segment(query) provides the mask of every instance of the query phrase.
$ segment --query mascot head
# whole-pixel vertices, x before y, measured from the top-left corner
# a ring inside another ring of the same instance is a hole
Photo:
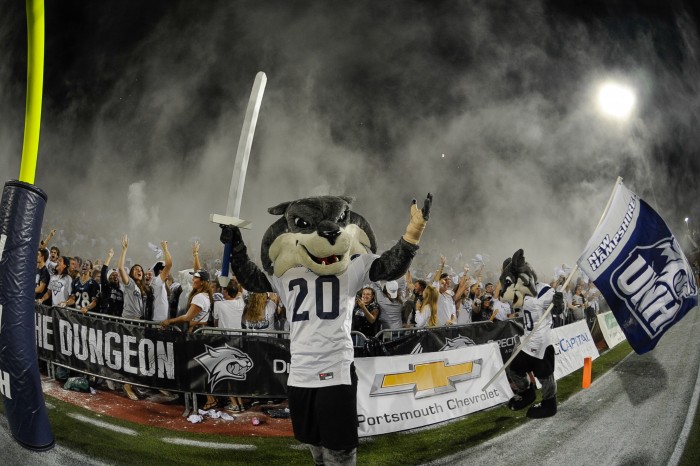
[[[267,210],[270,214],[283,216],[268,228],[262,240],[261,255],[264,270],[279,277],[292,267],[303,266],[320,275],[338,275],[345,271],[353,255],[376,251],[376,240],[369,224],[364,218],[351,210],[352,197],[319,196],[282,203]]]
[[[537,277],[534,271],[525,260],[523,250],[519,249],[512,257],[505,260],[503,264],[502,272],[500,276],[501,291],[501,298],[510,303],[513,309],[520,309],[523,305],[525,296],[536,296],[537,293],[536,288]]]

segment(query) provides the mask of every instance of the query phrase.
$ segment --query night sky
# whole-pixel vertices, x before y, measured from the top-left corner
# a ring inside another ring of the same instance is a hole
[[[265,70],[268,80],[253,144],[241,215],[254,221],[254,229],[243,236],[255,252],[265,229],[275,220],[265,209],[282,201],[319,194],[344,194],[356,197],[354,207],[373,224],[381,250],[392,244],[404,231],[410,199],[434,192],[434,211],[416,267],[434,267],[442,253],[456,269],[478,253],[490,256],[494,267],[520,247],[542,276],[548,276],[557,265],[574,263],[598,221],[617,176],[659,211],[685,246],[686,217],[700,226],[699,92],[700,78],[698,11],[693,2],[637,1],[562,2],[512,1],[175,1],[46,1],[46,50],[42,128],[36,182],[49,196],[44,226],[63,230],[56,240],[68,254],[99,257],[126,232],[132,239],[134,259],[147,264],[152,256],[146,245],[166,238],[174,245],[175,269],[188,268],[190,241],[199,236],[205,248],[219,255],[218,227],[208,222],[209,213],[225,213],[231,168],[254,75]],[[26,3],[7,0],[0,5],[0,169],[6,180],[18,177],[24,124],[26,73]],[[637,103],[631,119],[618,123],[603,117],[594,105],[595,89],[608,78],[635,88]]]

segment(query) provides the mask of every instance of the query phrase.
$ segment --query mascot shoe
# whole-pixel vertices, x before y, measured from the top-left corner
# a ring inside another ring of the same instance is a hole
[[[510,409],[514,411],[521,410],[533,403],[535,401],[536,395],[535,389],[533,384],[531,384],[526,390],[517,392],[508,402],[507,405]]]
[[[542,400],[542,402],[529,408],[526,414],[528,418],[538,419],[550,417],[554,416],[557,412],[557,406],[556,397]]]

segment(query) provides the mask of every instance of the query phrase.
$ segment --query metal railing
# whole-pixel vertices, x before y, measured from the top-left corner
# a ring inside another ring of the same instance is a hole
[[[477,322],[473,322],[459,325],[445,325],[433,327],[412,327],[397,329],[385,329],[378,332],[378,333],[374,336],[384,343],[407,335],[434,330],[447,329],[457,329],[469,327],[482,324],[486,324],[493,323],[490,321],[481,321]]]
[[[290,331],[282,331],[267,329],[258,330],[248,329],[240,329],[202,326],[193,331],[192,333],[212,334],[219,335],[246,335],[279,338],[289,338]]]

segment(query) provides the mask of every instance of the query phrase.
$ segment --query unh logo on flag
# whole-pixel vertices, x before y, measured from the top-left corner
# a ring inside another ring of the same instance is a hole
[[[618,296],[625,304],[630,313],[652,338],[661,334],[668,325],[672,324],[684,301],[697,295],[697,287],[688,263],[674,237],[668,237],[649,247],[636,247],[629,256],[612,274],[611,281]]]
[[[604,296],[633,349],[640,354],[650,351],[654,348],[663,334],[697,304],[697,287],[690,265],[673,235],[659,215],[635,194],[619,183],[615,191],[610,207],[578,261],[581,270],[591,278]]]

